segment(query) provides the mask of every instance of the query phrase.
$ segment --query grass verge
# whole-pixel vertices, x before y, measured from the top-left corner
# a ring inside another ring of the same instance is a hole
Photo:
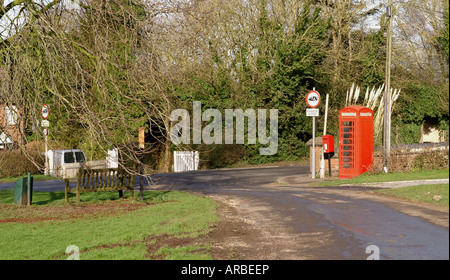
[[[449,184],[436,184],[434,185],[423,185],[413,186],[391,189],[384,189],[373,191],[374,193],[383,195],[396,197],[414,202],[427,203],[439,206],[448,211],[449,207]]]
[[[70,245],[76,245],[80,251],[80,259],[85,260],[93,259],[112,260],[117,259],[124,260],[147,259],[211,259],[204,245],[196,245],[191,242],[176,242],[180,240],[194,240],[210,231],[211,225],[218,221],[215,202],[207,198],[180,191],[153,191],[144,193],[144,202],[127,198],[118,199],[118,194],[106,192],[81,194],[82,203],[64,204],[64,192],[33,192],[33,206],[18,206],[13,204],[13,191],[0,191],[0,251],[0,259],[66,259],[65,249]],[[171,239],[171,246],[154,246],[154,240],[162,236]]]
[[[33,177],[33,181],[34,181],[53,180],[58,179],[49,175],[37,174],[33,174],[35,175],[30,175]],[[22,175],[24,176],[12,177],[4,178],[0,178],[0,183],[11,183],[15,182],[20,179],[23,178],[27,177],[27,174]]]
[[[449,169],[445,169],[439,170],[418,170],[407,172],[376,173],[367,172],[357,177],[349,179],[328,180],[321,182],[317,183],[313,183],[313,185],[318,186],[336,186],[350,184],[372,183],[381,182],[402,181],[419,180],[438,179],[442,179],[449,178]]]

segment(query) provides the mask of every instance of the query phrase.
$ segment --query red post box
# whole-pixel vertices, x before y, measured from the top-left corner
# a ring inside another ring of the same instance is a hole
[[[369,108],[357,105],[354,105],[340,110],[339,119],[339,178],[352,178],[361,175],[373,167],[373,149],[374,145],[373,138],[373,111]]]
[[[323,146],[323,152],[326,153],[334,153],[334,137],[331,135],[324,135],[322,136]]]
[[[332,135],[323,135],[322,138],[323,147],[323,151],[324,159],[328,159],[329,171],[329,176],[331,177],[332,172],[331,171],[331,159],[334,155],[334,139]]]

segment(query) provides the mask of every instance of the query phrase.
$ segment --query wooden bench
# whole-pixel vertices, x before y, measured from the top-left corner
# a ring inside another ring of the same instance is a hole
[[[131,197],[134,197],[134,175],[129,174],[123,170],[121,170],[114,168],[109,169],[81,169],[78,174],[78,177],[73,179],[64,179],[65,183],[65,202],[69,203],[69,193],[76,193],[77,202],[80,202],[80,194],[82,193],[91,192],[118,191],[120,199],[123,195],[123,190],[130,190],[131,194]],[[70,182],[76,182],[77,182],[76,188],[70,188]]]

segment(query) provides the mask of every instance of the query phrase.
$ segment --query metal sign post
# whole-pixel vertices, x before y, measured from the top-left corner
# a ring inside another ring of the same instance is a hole
[[[139,179],[140,191],[140,201],[142,201],[144,200],[143,195],[143,178],[144,168],[143,164],[144,156],[145,140],[145,128],[143,127],[139,127],[138,133],[140,154],[140,175]]]
[[[45,137],[45,160],[44,171],[44,175],[49,175],[49,171],[48,156],[48,138],[47,134],[43,137]]]
[[[312,160],[311,164],[312,174],[311,173],[312,179],[315,179],[315,117],[320,115],[319,114],[319,109],[314,109],[319,105],[320,101],[320,95],[314,88],[312,92],[311,90],[307,95],[306,98],[306,102],[309,107],[314,108],[312,109],[306,109],[307,115],[307,116],[311,116],[313,117],[312,124],[312,155]]]
[[[312,130],[313,143],[312,150],[312,173],[311,178],[314,179],[315,179],[315,165],[316,167],[315,158],[315,118],[313,115]]]

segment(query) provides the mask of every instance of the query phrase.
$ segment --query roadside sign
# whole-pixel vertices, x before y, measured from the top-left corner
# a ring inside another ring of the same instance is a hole
[[[41,109],[41,115],[43,119],[47,119],[48,118],[50,109],[48,105],[46,104],[44,104]]]
[[[318,106],[320,102],[320,95],[317,91],[313,90],[308,93],[306,97],[306,102],[309,107],[314,108]]]
[[[306,111],[306,116],[313,117],[318,117],[319,115],[319,109],[317,108],[307,108]]]
[[[50,124],[49,121],[44,119],[44,120],[41,121],[41,127],[46,128],[48,128]]]
[[[48,149],[48,142],[47,138],[49,132],[48,128],[50,124],[48,120],[47,119],[49,116],[50,110],[50,106],[44,103],[41,109],[41,115],[42,119],[41,123],[41,127],[43,127],[43,133],[45,137],[45,158],[44,173],[45,175],[49,175]]]
[[[138,134],[139,143],[139,147],[140,149],[144,149],[145,145],[145,128],[143,127],[139,127]]]
[[[307,109],[306,110],[306,115],[312,117],[312,154],[311,173],[311,178],[315,180],[315,117],[319,117],[319,111],[318,109],[314,109],[315,108],[319,105],[320,101],[320,95],[313,87],[313,90],[308,93],[306,97],[306,102],[308,106],[313,109]]]

